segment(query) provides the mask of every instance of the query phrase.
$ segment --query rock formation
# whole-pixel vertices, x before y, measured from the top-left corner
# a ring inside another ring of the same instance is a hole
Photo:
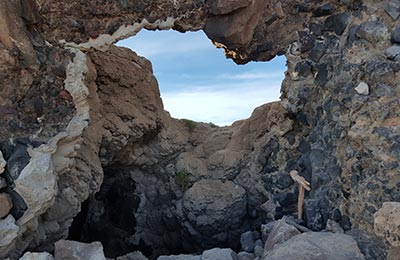
[[[400,112],[399,107],[400,79],[400,2],[396,0],[340,0],[336,1],[234,0],[114,1],[0,0],[0,214],[0,258],[18,259],[28,250],[52,252],[55,241],[68,238],[85,242],[102,241],[107,257],[116,257],[138,250],[152,258],[164,254],[199,253],[212,247],[240,248],[240,234],[259,227],[261,223],[295,214],[298,191],[288,172],[295,170],[311,184],[311,192],[305,193],[304,214],[305,225],[314,232],[325,229],[328,220],[333,220],[356,239],[366,259],[385,259],[390,244],[374,235],[374,213],[387,201],[400,201]],[[252,61],[267,61],[278,55],[286,55],[288,69],[283,80],[281,101],[257,107],[250,118],[222,128],[208,124],[173,119],[165,112],[150,62],[130,50],[112,45],[117,41],[134,35],[142,29],[155,30],[173,29],[183,32],[203,29],[215,46],[224,49],[227,57],[240,64]],[[49,255],[38,256],[50,260]]]

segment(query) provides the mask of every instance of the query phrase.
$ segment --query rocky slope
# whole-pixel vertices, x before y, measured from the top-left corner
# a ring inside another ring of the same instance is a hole
[[[107,257],[116,257],[139,249],[149,257],[165,254],[193,253],[214,247],[240,248],[240,234],[259,227],[263,223],[296,213],[298,190],[288,172],[295,169],[311,183],[311,192],[306,192],[304,225],[314,231],[326,230],[329,219],[338,222],[345,231],[356,239],[366,259],[384,259],[395,256],[398,245],[395,240],[398,231],[383,220],[400,211],[393,210],[374,222],[374,214],[386,201],[400,201],[400,112],[399,108],[400,84],[400,2],[396,0],[281,1],[273,0],[163,1],[72,1],[40,0],[12,1],[0,0],[0,186],[0,258],[18,259],[26,250],[52,251],[57,240],[68,238],[85,242],[102,241]],[[203,29],[217,47],[224,48],[227,56],[236,62],[267,61],[277,55],[286,55],[288,68],[282,87],[281,101],[256,108],[250,118],[221,129],[209,124],[173,119],[164,110],[150,62],[131,51],[112,45],[118,40],[132,36],[142,29],[172,29],[183,31]]]

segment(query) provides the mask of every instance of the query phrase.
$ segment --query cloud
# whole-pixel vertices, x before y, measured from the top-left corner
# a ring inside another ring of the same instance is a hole
[[[163,55],[176,55],[191,52],[213,50],[215,49],[210,40],[204,40],[205,36],[198,32],[196,33],[183,33],[164,31],[153,32],[145,30],[142,30],[138,35],[118,42],[117,45],[129,48],[136,52],[140,55],[148,58],[152,58]],[[190,41],[186,40],[190,37]]]
[[[264,79],[269,81],[272,79],[277,79],[275,78],[283,79],[284,75],[282,71],[281,70],[278,70],[274,71],[257,71],[247,72],[236,74],[223,74],[219,76],[220,79],[245,80],[253,80]]]
[[[246,85],[239,88],[224,88],[218,87],[214,89],[210,89],[192,88],[188,90],[162,93],[162,96],[165,108],[168,111],[176,118],[185,118],[197,121],[206,122],[211,122],[220,126],[229,125],[238,120],[248,118],[255,108],[266,103],[279,100],[280,92],[280,85]]]

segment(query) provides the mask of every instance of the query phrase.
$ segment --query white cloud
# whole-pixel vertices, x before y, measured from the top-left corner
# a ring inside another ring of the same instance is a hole
[[[138,53],[138,54],[147,58],[153,58],[157,56],[168,54],[169,55],[180,54],[189,52],[213,50],[215,49],[210,40],[205,40],[203,35],[199,33],[187,33],[183,34],[177,32],[171,33],[167,31],[161,31],[156,33],[147,31],[141,31],[138,35],[118,42],[117,45],[129,48]],[[191,34],[190,37],[191,41],[188,41],[189,36],[184,34]]]
[[[283,79],[284,75],[283,71],[278,70],[280,71],[255,71],[247,72],[236,74],[224,74],[220,75],[220,79],[244,80],[255,80],[264,79],[269,81],[272,79],[277,79],[275,78]]]
[[[279,100],[280,92],[280,85],[271,85],[267,86],[263,85],[245,85],[240,88],[212,89],[204,89],[196,88],[184,91],[163,93],[162,96],[165,108],[174,118],[185,118],[197,121],[206,122],[212,122],[220,126],[229,125],[238,120],[248,118],[256,107],[269,102]]]

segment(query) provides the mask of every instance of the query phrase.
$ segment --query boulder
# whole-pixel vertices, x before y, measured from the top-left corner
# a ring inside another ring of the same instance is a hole
[[[228,248],[220,249],[222,248],[212,248],[214,249],[207,250],[203,252],[201,260],[240,260],[235,252]]]
[[[285,242],[278,245],[263,258],[263,260],[339,260],[365,260],[365,258],[360,251],[355,240],[350,236],[343,234],[335,234],[327,232],[308,232],[293,237]]]
[[[394,247],[400,247],[400,202],[385,202],[382,207],[375,213],[374,218],[374,228],[376,235],[382,237]]]
[[[55,250],[54,252],[55,260],[68,260],[72,259],[77,260],[106,260],[103,250],[103,245],[99,242],[95,242],[88,244],[74,241],[64,240],[60,240],[55,243]]]
[[[34,253],[28,252],[24,254],[19,260],[52,260],[54,259],[52,255],[46,252],[38,253]]]
[[[191,225],[199,232],[206,236],[210,236],[222,232],[226,232],[234,228],[239,228],[242,219],[246,212],[246,192],[241,186],[237,185],[230,181],[223,182],[219,180],[202,180],[197,182],[189,189],[185,192],[183,200],[183,209]]]
[[[292,237],[297,235],[301,233],[293,226],[286,223],[285,220],[280,220],[275,223],[275,224],[271,232],[268,236],[268,238],[265,244],[265,251],[269,251],[271,250],[277,245],[286,241]]]

